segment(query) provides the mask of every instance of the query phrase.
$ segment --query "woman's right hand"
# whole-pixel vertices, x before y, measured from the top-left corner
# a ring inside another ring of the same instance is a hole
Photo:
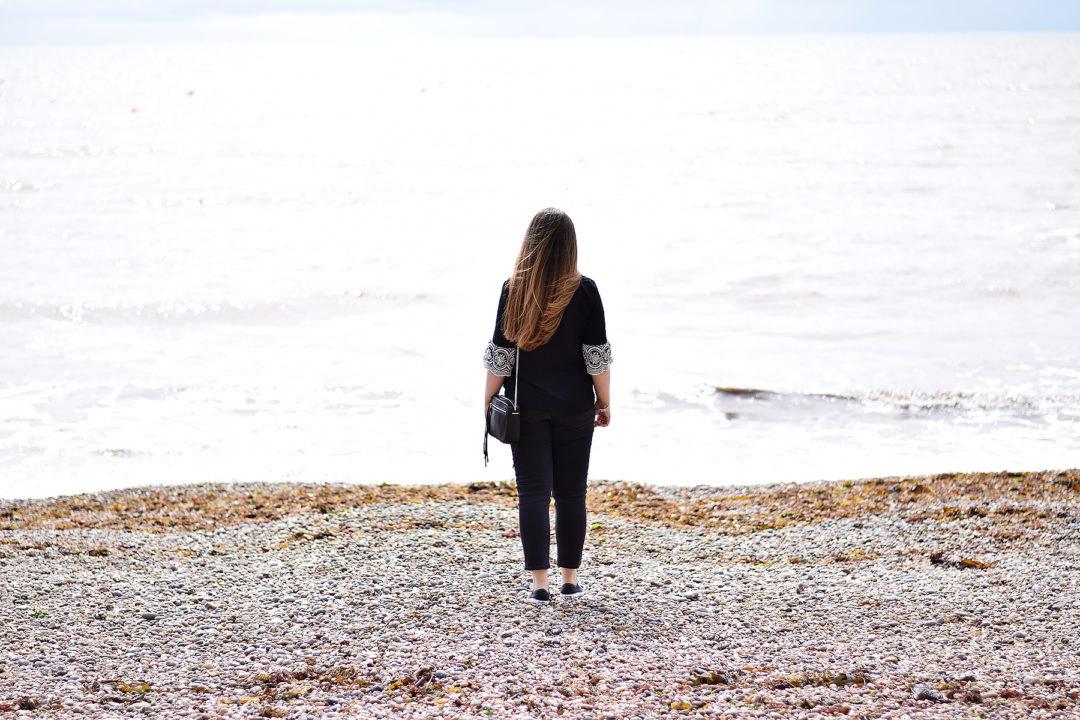
[[[595,391],[595,401],[594,408],[596,412],[596,416],[594,420],[594,427],[607,427],[611,421],[610,401],[611,397],[610,384],[611,370],[609,369],[599,374],[591,376]],[[603,408],[606,412],[599,412]]]
[[[599,401],[597,401],[594,406],[596,412],[596,416],[594,420],[594,427],[606,427],[610,425],[611,419],[611,414],[610,403],[606,406],[601,405]],[[604,408],[602,412],[600,408]]]

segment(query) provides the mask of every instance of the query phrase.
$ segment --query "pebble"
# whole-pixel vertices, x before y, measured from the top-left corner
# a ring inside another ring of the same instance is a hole
[[[502,536],[518,522],[513,507],[456,502],[435,504],[385,503],[201,532],[70,530],[0,531],[0,582],[19,593],[0,605],[1,706],[23,696],[80,716],[238,719],[259,716],[373,718],[445,716],[618,718],[834,716],[922,717],[1002,692],[1003,718],[1026,703],[1047,708],[1080,692],[1080,644],[1069,642],[1080,617],[1080,575],[1075,569],[1080,543],[1075,520],[1047,507],[1047,534],[1053,533],[1055,552],[1040,552],[1039,575],[1046,592],[1026,602],[1015,590],[1031,577],[1032,546],[1020,540],[1001,543],[965,521],[943,530],[877,514],[861,520],[858,542],[867,554],[855,563],[832,560],[853,550],[849,523],[830,520],[732,536],[602,515],[603,533],[589,534],[581,573],[586,596],[536,609],[523,604],[529,577],[521,568],[519,540]],[[928,571],[927,557],[946,541],[994,564],[987,570]],[[106,556],[21,550],[36,546],[107,548]],[[1048,621],[1044,601],[1049,593],[1064,599]],[[950,705],[927,711],[926,701]]]

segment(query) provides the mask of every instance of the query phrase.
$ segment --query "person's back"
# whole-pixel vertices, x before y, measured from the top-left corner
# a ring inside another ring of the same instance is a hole
[[[557,330],[546,343],[530,351],[521,351],[519,363],[524,370],[519,380],[519,404],[528,409],[568,412],[591,411],[594,401],[594,387],[590,377],[607,369],[611,362],[602,304],[595,282],[583,276],[578,287],[565,309]],[[496,331],[488,352],[495,353],[498,349],[509,349],[507,354],[512,360],[513,344],[501,332],[501,323],[497,322]],[[504,313],[509,280],[504,285],[499,304],[498,318]],[[506,387],[511,389],[515,378],[512,370],[506,381]]]

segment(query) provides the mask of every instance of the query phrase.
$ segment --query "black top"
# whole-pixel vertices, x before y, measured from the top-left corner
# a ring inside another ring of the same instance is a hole
[[[609,369],[612,362],[610,345],[607,340],[604,310],[599,292],[593,280],[583,276],[578,288],[565,310],[558,329],[547,343],[531,351],[520,351],[521,376],[518,391],[518,405],[523,410],[570,412],[585,412],[593,407],[594,395],[591,377]],[[515,377],[518,369],[515,365],[515,347],[504,335],[501,321],[507,299],[509,280],[503,284],[499,301],[494,333],[484,355],[484,366],[493,373],[505,377],[503,393],[513,398]]]

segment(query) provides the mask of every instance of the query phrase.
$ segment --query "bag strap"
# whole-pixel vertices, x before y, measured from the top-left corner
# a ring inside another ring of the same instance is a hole
[[[514,411],[519,411],[517,400],[518,394],[518,384],[520,377],[520,349],[516,347],[515,356],[515,367],[516,371],[515,378],[514,405]]]

